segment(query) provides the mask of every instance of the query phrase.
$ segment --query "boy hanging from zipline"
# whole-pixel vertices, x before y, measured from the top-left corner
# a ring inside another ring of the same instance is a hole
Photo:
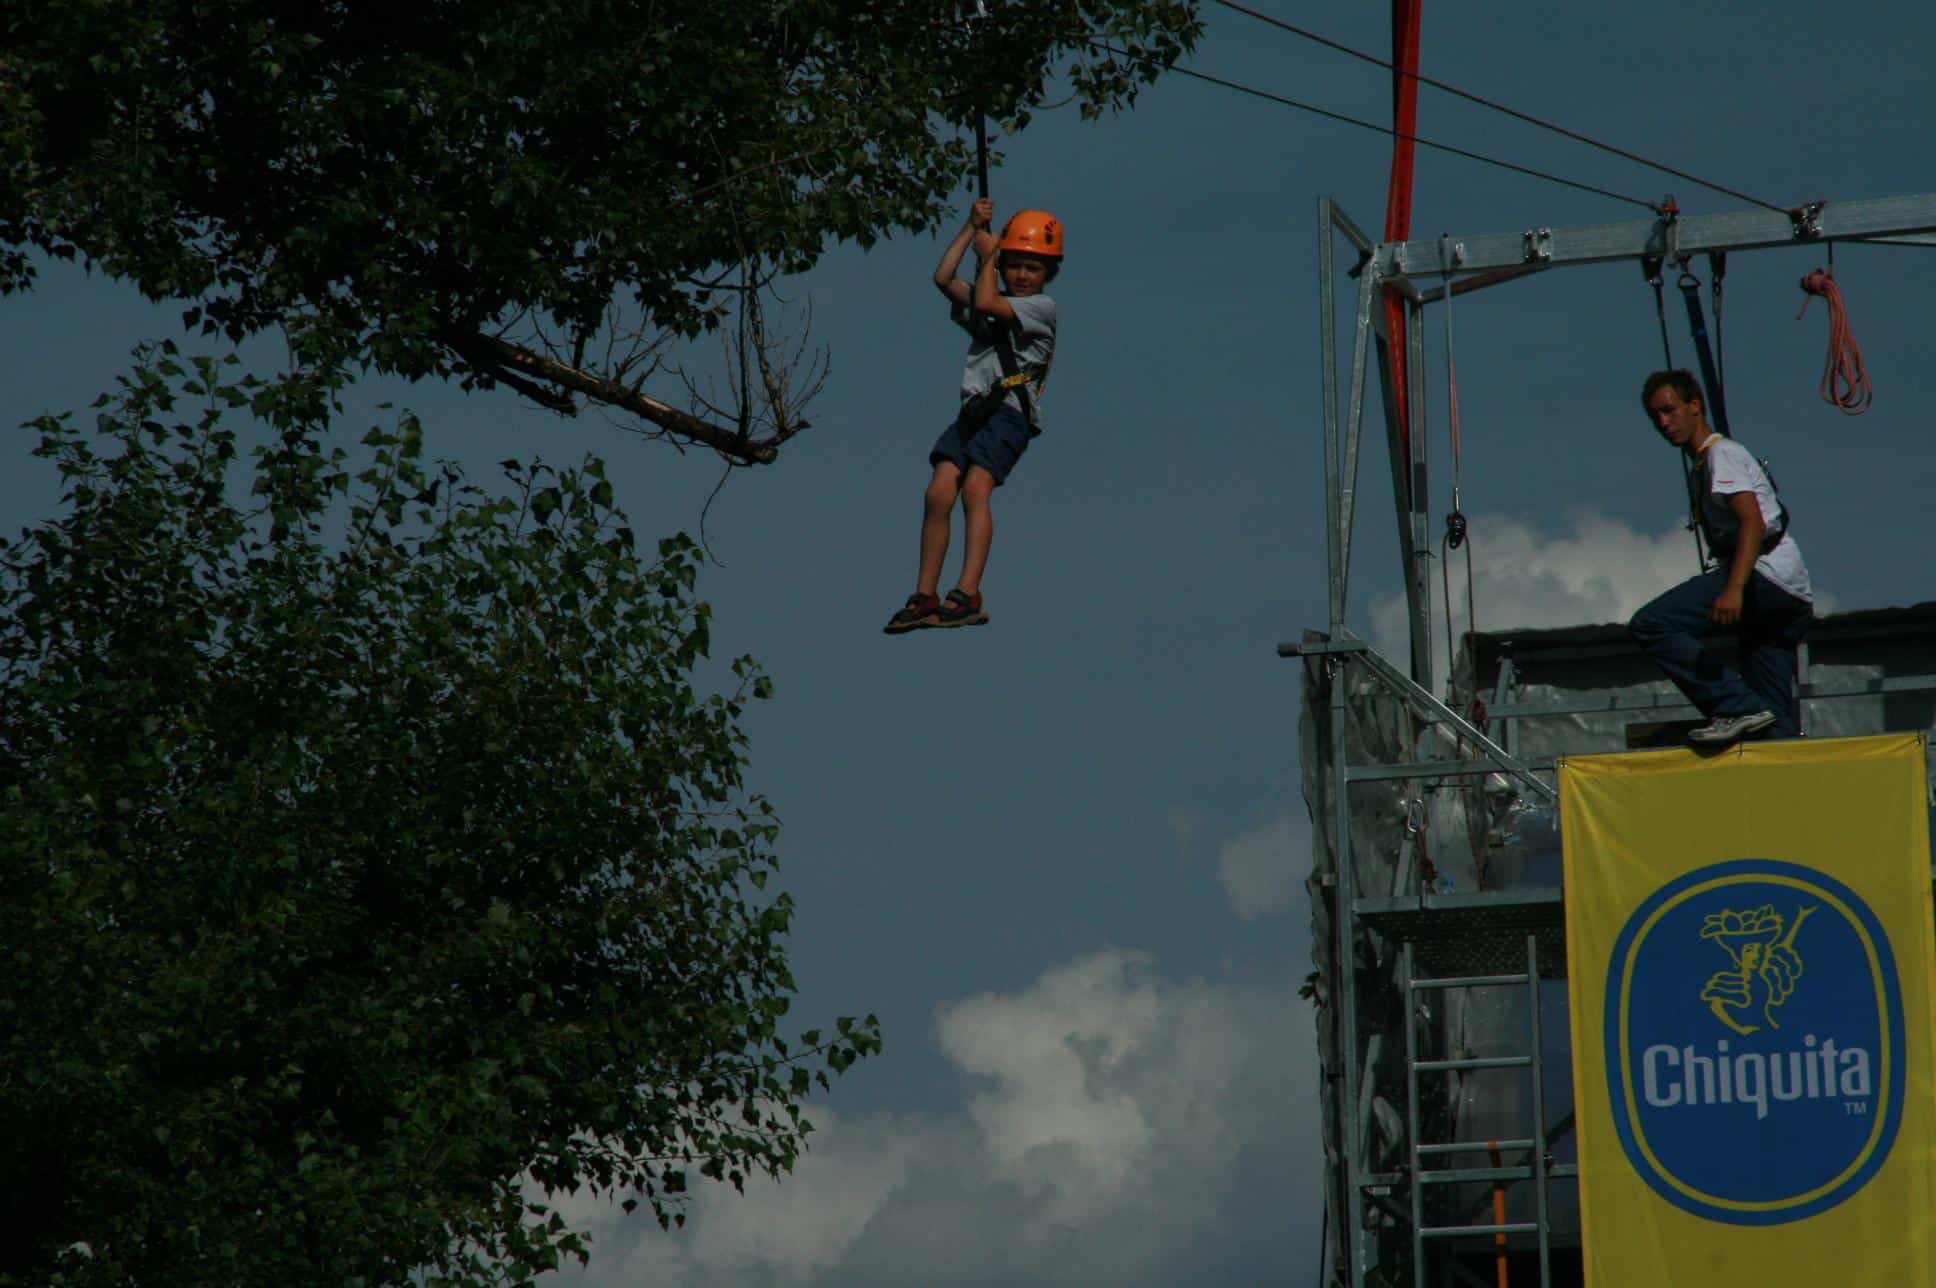
[[[928,457],[934,470],[924,496],[916,590],[885,626],[886,633],[987,623],[979,586],[993,539],[991,491],[1003,484],[1033,437],[1042,433],[1037,400],[1054,354],[1057,316],[1055,302],[1042,291],[1059,273],[1064,251],[1062,227],[1050,213],[1025,209],[1011,218],[999,240],[992,234],[993,204],[985,195],[974,202],[968,219],[947,246],[935,270],[933,283],[950,300],[952,320],[970,334],[957,416],[936,441]],[[958,497],[964,514],[964,551],[959,579],[944,601],[936,596],[951,533],[952,510]],[[979,259],[972,286],[958,277],[959,266],[971,244]]]

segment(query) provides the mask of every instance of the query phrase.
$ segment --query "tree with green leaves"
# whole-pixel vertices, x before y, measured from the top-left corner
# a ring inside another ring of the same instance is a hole
[[[804,1098],[879,1043],[872,1017],[786,1039],[788,898],[763,890],[774,868],[775,819],[745,784],[742,712],[768,682],[743,658],[720,694],[694,689],[710,640],[693,544],[675,537],[642,554],[596,459],[563,472],[507,460],[496,491],[424,462],[416,421],[369,432],[362,468],[326,439],[334,395],[323,385],[227,379],[218,363],[152,351],[84,433],[63,416],[38,421],[40,451],[65,481],[60,513],[0,548],[0,1200],[7,1206],[0,1284],[172,1285],[522,1282],[587,1248],[548,1208],[546,1194],[587,1186],[676,1222],[688,1184],[786,1172],[805,1144]],[[251,451],[230,424],[252,414],[270,430]]]
[[[1195,42],[1196,0],[471,0],[380,6],[264,0],[153,0],[139,5],[19,0],[0,18],[0,294],[30,286],[36,253],[83,260],[159,299],[186,301],[188,322],[236,339],[279,327],[306,368],[379,371],[508,386],[561,413],[600,403],[744,462],[766,462],[806,423],[802,411],[826,370],[805,347],[768,324],[761,300],[772,275],[807,270],[828,244],[931,228],[971,167],[973,123],[985,112],[1019,131],[1051,97],[1071,96],[1085,115],[1121,108]],[[672,342],[712,329],[735,342],[716,394],[686,379],[689,411],[667,401],[683,377]]]

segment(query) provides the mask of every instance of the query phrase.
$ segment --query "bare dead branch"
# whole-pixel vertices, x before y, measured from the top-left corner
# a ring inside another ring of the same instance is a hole
[[[475,334],[447,337],[446,344],[493,379],[521,378],[526,386],[538,381],[604,403],[625,409],[673,433],[748,464],[769,464],[777,459],[779,445],[805,425],[782,426],[766,439],[754,440],[749,435],[707,422],[606,377],[587,372],[556,359],[492,336]],[[553,391],[545,391],[552,399],[570,400]]]

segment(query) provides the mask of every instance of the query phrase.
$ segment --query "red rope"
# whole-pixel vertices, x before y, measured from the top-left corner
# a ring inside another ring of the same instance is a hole
[[[1797,316],[1799,321],[1814,296],[1824,297],[1829,313],[1829,342],[1820,387],[1821,397],[1847,414],[1855,415],[1867,410],[1873,399],[1873,393],[1858,346],[1850,330],[1841,293],[1833,278],[1832,269],[1817,269],[1800,278],[1800,287],[1806,293],[1803,305]]]

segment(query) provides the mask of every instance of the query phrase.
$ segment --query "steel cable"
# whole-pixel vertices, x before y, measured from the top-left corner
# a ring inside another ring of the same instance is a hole
[[[1583,134],[1442,81],[1397,67],[1390,62],[1323,36],[1310,30],[1263,13],[1231,0],[1213,0],[1223,7],[1360,60],[1401,74],[1475,104],[1656,170],[1772,211],[1787,213],[1787,208],[1705,179],[1688,172]]]
[[[1657,203],[1426,138],[1401,132],[1389,127],[1189,68],[1170,65],[1168,71],[1332,120],[1398,138],[1409,139],[1419,145],[1521,174],[1637,206],[1657,214],[1663,212]],[[1084,43],[1113,56],[1143,62],[1158,61],[1090,39]]]

